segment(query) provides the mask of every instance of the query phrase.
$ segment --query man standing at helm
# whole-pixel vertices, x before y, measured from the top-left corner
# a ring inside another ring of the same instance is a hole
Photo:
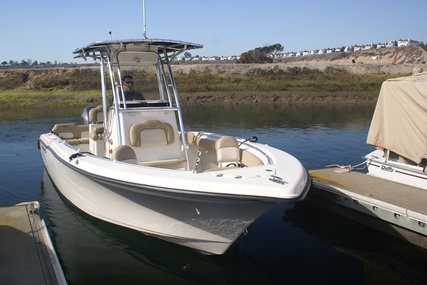
[[[122,79],[124,95],[126,101],[137,100],[145,100],[144,96],[139,92],[134,90],[134,81],[132,76],[128,75],[127,75],[122,78]]]

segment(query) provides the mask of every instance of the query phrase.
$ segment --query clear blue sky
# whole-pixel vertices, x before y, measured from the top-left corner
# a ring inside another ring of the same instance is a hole
[[[160,38],[180,40],[203,44],[204,49],[191,51],[192,55],[210,56],[217,55],[239,55],[243,52],[259,47],[279,43],[284,46],[284,51],[298,51],[358,44],[368,44],[410,38],[427,43],[427,0],[362,0],[358,1],[344,0],[265,0],[261,1],[247,0],[162,0],[146,0],[147,18],[147,37],[152,38]],[[0,32],[1,45],[0,54],[0,62],[12,60],[18,61],[30,59],[42,62],[81,62],[74,59],[71,51],[95,41],[109,39],[108,31],[112,32],[113,39],[141,38],[143,33],[142,0],[101,0],[96,1],[80,0],[68,1],[58,0],[14,0],[1,3]]]

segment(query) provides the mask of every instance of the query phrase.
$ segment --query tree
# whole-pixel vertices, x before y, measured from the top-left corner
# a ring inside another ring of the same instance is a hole
[[[275,57],[280,53],[283,52],[284,47],[280,44],[279,43],[269,46],[270,51],[270,55],[274,58]]]
[[[3,61],[1,64],[4,66],[5,66],[9,63],[7,61]]]
[[[185,60],[186,59],[190,59],[192,56],[190,52],[185,52],[184,55]]]
[[[269,63],[273,62],[273,59],[278,53],[283,51],[283,46],[280,44],[274,44],[274,45],[256,48],[256,49],[245,52],[241,54],[239,62],[242,63]]]

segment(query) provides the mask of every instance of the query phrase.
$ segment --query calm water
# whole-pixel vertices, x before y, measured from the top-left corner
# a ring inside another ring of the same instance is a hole
[[[426,283],[427,253],[405,243],[352,222],[344,217],[335,215],[302,202],[294,206],[281,206],[265,214],[252,225],[247,235],[241,236],[224,256],[207,256],[91,218],[74,207],[57,194],[55,187],[46,174],[37,147],[37,139],[40,133],[48,131],[55,122],[80,122],[80,110],[67,109],[53,113],[49,110],[16,112],[0,111],[0,149],[1,165],[0,206],[8,206],[25,201],[38,200],[41,204],[41,216],[45,219],[69,284],[411,284]],[[287,151],[297,157],[309,169],[323,167],[330,164],[357,164],[363,161],[362,156],[372,150],[365,142],[374,106],[357,106],[258,107],[232,108],[212,107],[201,110],[185,110],[186,129],[204,130],[243,137],[257,136],[259,141]]]

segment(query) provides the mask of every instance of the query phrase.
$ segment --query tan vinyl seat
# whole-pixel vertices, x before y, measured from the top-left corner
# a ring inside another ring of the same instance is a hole
[[[132,146],[140,147],[147,146],[166,145],[173,144],[175,140],[173,128],[170,124],[156,120],[146,120],[146,121],[135,124],[130,128],[130,142]]]
[[[240,152],[238,144],[235,138],[231,136],[223,136],[215,142],[215,148],[217,157],[218,165],[219,167],[234,166],[238,166],[240,163]]]
[[[181,157],[180,144],[176,142],[173,127],[168,123],[157,120],[147,120],[131,126],[129,136],[130,144],[134,149],[137,154],[138,164],[148,166],[172,169],[184,169],[186,166],[186,160]]]
[[[194,133],[190,132],[189,132],[187,133],[186,134],[187,144],[191,144],[196,145],[197,143],[197,137]]]
[[[60,137],[65,140],[70,144],[73,145],[88,144],[89,142],[89,126],[87,125],[77,125],[73,123],[66,123],[64,124],[57,124],[52,128],[52,132],[56,134]]]
[[[264,165],[264,164],[260,158],[246,150],[242,150],[240,151],[241,155],[241,162],[242,166],[248,167],[253,166],[259,166]]]
[[[223,136],[216,141],[214,147],[216,151],[216,155],[218,167],[207,169],[203,172],[208,172],[217,171],[234,168],[241,167],[240,158],[240,150],[237,141],[234,137],[230,136]]]
[[[103,121],[103,107],[102,105],[98,105],[97,107],[90,109],[89,114],[89,121],[92,123],[102,123]]]
[[[181,159],[162,160],[158,161],[138,162],[136,154],[132,147],[126,145],[122,145],[114,148],[112,159],[119,161],[136,164],[147,166],[164,168],[171,169],[181,169],[185,168],[186,162],[185,160]]]
[[[137,163],[137,159],[135,151],[129,146],[125,145],[122,145],[115,148],[114,149],[112,158],[114,159],[114,160],[127,162],[130,163]]]
[[[94,141],[97,141],[102,139],[102,136],[104,132],[104,127],[99,125],[100,126],[94,125],[92,125],[91,130],[89,134],[89,138]]]
[[[63,139],[68,140],[66,139],[70,139],[77,138],[77,125],[73,123],[68,123],[70,124],[55,124],[51,131]]]

